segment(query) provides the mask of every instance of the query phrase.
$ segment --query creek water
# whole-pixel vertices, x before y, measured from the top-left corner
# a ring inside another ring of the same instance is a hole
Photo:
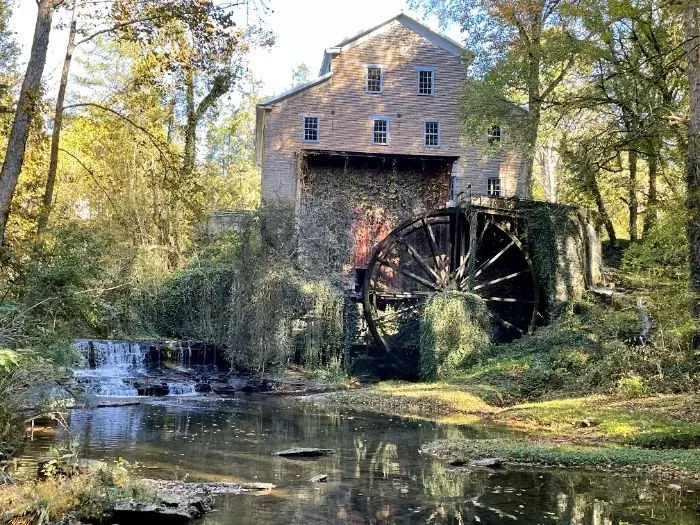
[[[466,472],[451,471],[444,463],[418,453],[421,445],[436,439],[453,438],[481,439],[495,436],[496,430],[478,426],[450,426],[368,413],[321,408],[297,399],[253,394],[226,400],[192,397],[150,399],[138,405],[72,410],[68,419],[74,439],[79,440],[85,457],[100,459],[124,459],[138,464],[139,473],[147,477],[209,481],[257,481],[274,483],[278,488],[267,492],[218,497],[216,511],[199,523],[207,524],[437,523],[610,524],[696,524],[700,522],[700,485],[675,480],[680,487],[669,487],[670,481],[653,480],[641,475],[624,476],[610,473],[569,469],[509,468],[497,470],[476,469]],[[305,460],[276,457],[272,452],[296,446],[334,448],[335,455]],[[56,441],[71,438],[60,430],[54,436],[32,441],[22,460],[29,464]],[[319,473],[328,475],[327,483],[313,483],[308,480]]]

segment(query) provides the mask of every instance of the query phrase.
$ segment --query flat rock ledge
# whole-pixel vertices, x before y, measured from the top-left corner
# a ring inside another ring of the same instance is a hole
[[[270,490],[276,487],[270,483],[244,483],[215,482],[207,483],[185,482],[151,479],[141,479],[140,484],[145,488],[153,492],[156,496],[154,501],[127,500],[118,502],[113,508],[112,519],[115,523],[127,523],[137,525],[143,524],[148,525],[186,523],[194,519],[200,518],[212,510],[213,502],[213,496],[221,494],[238,494],[246,492]]]
[[[284,457],[315,457],[328,455],[336,453],[334,449],[322,448],[299,447],[297,448],[293,448],[275,452],[274,451],[273,455]]]

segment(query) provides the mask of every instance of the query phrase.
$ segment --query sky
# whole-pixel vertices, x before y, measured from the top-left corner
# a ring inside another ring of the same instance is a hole
[[[292,69],[302,63],[307,63],[314,77],[319,70],[324,50],[350,36],[390,18],[402,11],[422,21],[421,14],[409,11],[405,0],[264,0],[271,11],[264,18],[265,25],[277,35],[275,47],[265,50],[257,49],[251,53],[250,68],[254,76],[263,83],[262,92],[266,95],[277,94],[289,89],[292,79]],[[11,22],[11,26],[22,49],[21,62],[24,67],[29,54],[36,15],[36,2],[32,0],[16,0],[16,6]],[[67,39],[66,30],[56,29],[51,32],[49,52],[44,73],[44,81],[48,87],[57,86]],[[459,41],[463,39],[458,29],[453,27],[442,31],[434,20],[427,20],[427,25]]]

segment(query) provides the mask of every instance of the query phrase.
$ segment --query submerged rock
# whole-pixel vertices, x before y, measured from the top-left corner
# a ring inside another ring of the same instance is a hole
[[[483,458],[474,460],[470,463],[472,466],[479,467],[498,468],[502,466],[503,460],[500,458]]]
[[[316,448],[304,447],[300,447],[298,448],[293,448],[275,452],[272,454],[277,456],[286,457],[296,456],[299,457],[314,457],[332,454],[336,451],[333,449]]]
[[[163,524],[186,523],[193,519],[201,518],[206,512],[211,510],[209,498],[205,498],[194,501],[185,501],[174,503],[166,502],[154,503],[131,500],[118,502],[114,507],[111,518],[117,523],[142,524],[146,525]]]
[[[308,481],[315,483],[324,483],[327,481],[327,477],[329,477],[325,474],[320,474],[315,476],[314,476]]]
[[[219,494],[238,494],[252,491],[269,490],[275,488],[275,484],[258,482],[248,483],[235,483],[219,482],[209,483],[185,482],[150,479],[142,479],[139,484],[152,491],[156,496],[155,501],[128,500],[117,502],[112,509],[112,521],[116,523],[140,524],[149,525],[187,523],[194,519],[200,518],[206,513],[212,510],[213,496]]]

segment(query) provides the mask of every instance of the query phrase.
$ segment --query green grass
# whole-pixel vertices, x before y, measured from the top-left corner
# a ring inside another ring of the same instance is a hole
[[[540,435],[561,437],[584,441],[614,441],[652,448],[692,448],[700,445],[700,425],[697,407],[700,403],[700,395],[663,395],[632,400],[627,400],[612,396],[595,395],[586,397],[520,404],[497,412],[494,416],[494,420],[512,427]],[[686,420],[681,419],[683,413]]]
[[[422,451],[448,461],[468,461],[472,459],[488,457],[498,457],[507,463],[518,464],[533,464],[559,466],[620,468],[625,467],[656,468],[678,470],[693,473],[700,473],[700,454],[694,450],[650,450],[634,447],[611,446],[607,447],[587,447],[578,445],[523,441],[506,439],[438,441],[424,446]]]
[[[692,448],[700,445],[700,394],[659,395],[630,400],[614,395],[597,395],[518,404],[503,408],[485,402],[483,392],[476,388],[446,382],[426,383],[412,383],[397,381],[386,381],[368,388],[356,389],[330,394],[320,400],[327,403],[403,416],[427,419],[442,423],[462,424],[485,423],[512,430],[536,438],[556,438],[579,443],[608,443],[631,444],[647,448]]]

